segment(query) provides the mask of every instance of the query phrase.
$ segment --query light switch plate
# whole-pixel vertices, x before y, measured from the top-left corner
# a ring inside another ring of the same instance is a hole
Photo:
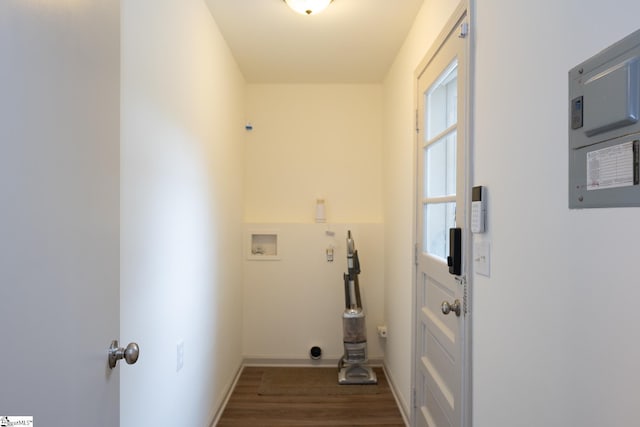
[[[180,340],[177,344],[176,349],[177,351],[176,372],[178,372],[183,368],[184,364],[184,341]]]
[[[474,245],[473,257],[474,263],[474,269],[475,273],[488,277],[490,276],[490,244],[487,242],[476,242]]]

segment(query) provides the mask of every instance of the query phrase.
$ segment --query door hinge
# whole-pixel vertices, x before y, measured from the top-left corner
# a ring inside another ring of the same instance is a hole
[[[468,22],[462,22],[459,28],[459,32],[458,37],[461,38],[465,38],[468,36],[469,32],[469,26]]]
[[[455,280],[458,284],[458,285],[462,286],[463,298],[463,304],[462,309],[464,314],[468,314],[469,310],[468,305],[468,284],[466,278],[466,276],[462,275],[464,276],[457,276],[456,275]]]
[[[415,387],[413,390],[412,388],[411,400],[411,404],[413,408],[417,408],[416,390]]]
[[[417,267],[419,261],[418,258],[418,256],[419,250],[417,242],[414,246],[414,263]]]
[[[469,308],[468,289],[468,285],[465,280],[465,282],[463,286],[463,311],[465,315],[469,313]]]
[[[419,134],[419,128],[418,113],[418,109],[416,109],[415,112],[415,129],[417,134]]]

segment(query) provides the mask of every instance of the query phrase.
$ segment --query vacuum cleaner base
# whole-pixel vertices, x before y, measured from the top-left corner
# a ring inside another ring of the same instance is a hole
[[[338,373],[338,382],[340,385],[351,384],[377,384],[377,377],[372,368],[359,365],[351,365],[340,369]]]

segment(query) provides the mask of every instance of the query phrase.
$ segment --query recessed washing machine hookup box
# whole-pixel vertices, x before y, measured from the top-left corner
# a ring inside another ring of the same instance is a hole
[[[247,243],[246,247],[247,251],[247,259],[252,260],[280,260],[279,241],[279,233],[276,231],[267,231],[263,230],[255,231],[250,230],[247,234]]]
[[[569,73],[569,208],[588,208],[640,206],[639,145],[640,135],[640,29],[572,69]]]

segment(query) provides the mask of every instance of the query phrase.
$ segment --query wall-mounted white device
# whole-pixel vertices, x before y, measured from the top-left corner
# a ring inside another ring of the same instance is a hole
[[[334,260],[334,248],[330,246],[326,250],[326,261],[329,262],[333,262]]]
[[[315,222],[318,223],[322,223],[326,222],[326,220],[325,199],[321,198],[317,198],[319,199],[316,199],[316,205]]]
[[[486,188],[482,186],[477,186],[472,188],[471,220],[471,229],[472,233],[481,233],[485,232],[486,224]]]

